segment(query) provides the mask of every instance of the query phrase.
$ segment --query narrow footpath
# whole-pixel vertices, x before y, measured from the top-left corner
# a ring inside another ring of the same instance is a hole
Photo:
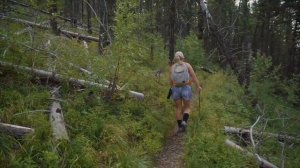
[[[177,125],[172,131],[170,134],[163,150],[157,157],[156,159],[156,163],[155,168],[181,168],[185,167],[184,164],[183,158],[184,156],[184,140],[186,136],[186,133],[177,133]]]

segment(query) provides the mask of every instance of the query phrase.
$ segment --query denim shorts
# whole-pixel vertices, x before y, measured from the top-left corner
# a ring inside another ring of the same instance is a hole
[[[191,86],[187,85],[185,86],[178,87],[174,86],[172,89],[172,99],[175,100],[181,99],[185,100],[189,100],[188,101],[192,99],[192,90]]]

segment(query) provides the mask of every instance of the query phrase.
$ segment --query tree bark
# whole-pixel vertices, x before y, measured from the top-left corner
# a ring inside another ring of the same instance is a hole
[[[239,76],[239,72],[238,69],[237,64],[233,57],[232,58],[233,54],[230,49],[230,41],[227,40],[222,33],[222,32],[218,26],[214,21],[210,13],[204,0],[199,0],[200,8],[207,23],[208,29],[208,31],[212,32],[212,34],[216,40],[218,45],[218,49],[221,54],[225,57],[225,60],[229,65],[233,71],[234,71],[235,75]],[[241,80],[238,81],[240,85],[243,85],[243,81],[239,81]]]
[[[245,150],[240,146],[236,144],[232,141],[227,139],[225,142],[225,144],[231,147],[233,147],[233,148],[243,152],[248,156],[251,157],[255,157],[253,158],[257,159],[260,164],[260,167],[265,168],[278,168],[277,166],[262,158],[257,154],[256,153],[254,154],[249,152]]]
[[[54,135],[55,140],[64,139],[69,140],[68,134],[66,129],[63,114],[62,109],[59,101],[57,100],[60,99],[59,90],[59,88],[54,87],[52,91],[51,92],[52,96],[51,98],[53,101],[50,107],[50,117],[49,117],[53,132],[53,137]]]
[[[112,2],[110,2],[106,0],[101,0],[99,1],[100,5],[99,16],[100,16],[99,38],[98,49],[99,47],[99,53],[101,56],[104,52],[105,47],[111,44],[112,41],[111,36],[111,31],[109,27],[109,7],[110,3],[114,3],[114,1]]]
[[[290,141],[296,142],[300,142],[300,139],[298,138],[293,137],[291,136],[279,134],[270,133],[266,132],[261,132],[263,133],[255,132],[256,131],[252,132],[255,135],[259,135],[271,137],[276,138],[277,138],[279,142],[280,141],[282,142],[287,140]],[[237,134],[243,137],[249,137],[250,131],[251,130],[245,129],[225,126],[224,129],[225,133]]]
[[[12,136],[19,139],[22,138],[23,138],[27,135],[31,133],[34,133],[34,129],[26,127],[15,125],[3,123],[0,123],[0,132],[2,132]]]
[[[203,33],[204,29],[203,26],[204,28],[203,23],[204,25],[203,21],[204,23],[203,19],[203,15],[200,8],[199,8],[198,12],[196,13],[198,13],[197,22],[197,29],[198,27],[197,35],[198,39],[203,39]]]
[[[61,34],[63,34],[67,36],[68,37],[76,38],[81,39],[83,39],[89,41],[93,41],[98,42],[99,40],[98,38],[91,36],[84,35],[79,33],[74,32],[65,30],[60,30]],[[16,22],[21,23],[27,25],[33,26],[43,29],[51,29],[49,28],[51,27],[47,26],[37,23],[31,22],[26,20],[15,18],[9,18],[12,20]]]
[[[87,5],[92,3],[89,2],[91,1],[89,0],[86,1],[89,3],[87,4],[85,3],[87,15],[87,25],[88,33],[91,34],[92,34],[92,30],[91,27],[92,29],[91,15],[91,11],[90,7],[91,6]]]
[[[169,26],[169,58],[170,64],[173,60],[173,59],[175,51],[175,23],[176,19],[175,21],[176,13],[176,0],[171,0],[170,4],[169,21],[170,19]]]
[[[68,77],[62,76],[64,75],[56,74],[55,72],[51,72],[37,69],[27,67],[4,62],[2,61],[0,61],[0,66],[11,68],[15,68],[17,70],[23,71],[27,73],[32,73],[41,78],[46,78],[59,82],[63,81],[67,81],[74,85],[81,86],[85,86],[101,88],[108,88],[109,86],[109,85],[92,82],[80,79],[79,79]],[[142,93],[137,92],[129,90],[129,95],[139,100],[144,99],[144,94]],[[123,90],[122,88],[118,88],[116,89]]]
[[[57,5],[54,1],[54,3],[50,5],[50,7],[49,11],[51,15],[50,19],[50,23],[52,30],[55,35],[59,35],[60,34],[60,30],[58,29],[58,25],[56,20],[57,10]]]

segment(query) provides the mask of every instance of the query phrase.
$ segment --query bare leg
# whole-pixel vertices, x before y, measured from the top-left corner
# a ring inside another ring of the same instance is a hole
[[[176,107],[176,120],[182,120],[182,101],[183,100],[179,99],[175,101]]]
[[[190,114],[191,112],[191,101],[189,100],[190,101],[184,100],[183,103],[183,113],[187,113]]]

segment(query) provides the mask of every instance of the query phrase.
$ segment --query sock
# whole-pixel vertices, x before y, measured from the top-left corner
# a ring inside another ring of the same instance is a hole
[[[183,121],[185,121],[187,123],[189,116],[189,114],[188,113],[184,113],[183,116]]]
[[[182,120],[177,120],[178,126],[179,128],[181,126]]]

